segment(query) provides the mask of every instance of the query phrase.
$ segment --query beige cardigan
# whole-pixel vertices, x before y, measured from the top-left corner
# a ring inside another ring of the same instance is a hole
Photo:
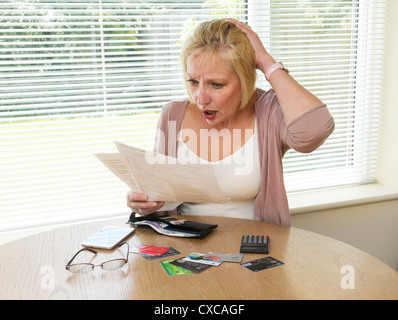
[[[282,159],[287,150],[291,148],[299,152],[308,153],[318,148],[334,130],[334,121],[325,104],[316,107],[298,117],[287,126],[285,124],[283,114],[274,90],[264,91],[256,88],[258,96],[255,106],[257,124],[261,174],[261,180],[260,189],[254,203],[254,219],[282,225],[290,226],[290,216],[287,197],[283,177]],[[157,137],[155,143],[155,151],[173,157],[177,157],[177,134],[181,129],[186,109],[189,101],[185,100],[170,102],[163,107],[158,124],[158,130],[163,138]],[[168,213],[173,214],[178,214],[178,208]]]

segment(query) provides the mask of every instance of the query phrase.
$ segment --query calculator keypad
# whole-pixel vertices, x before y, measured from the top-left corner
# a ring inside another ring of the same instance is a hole
[[[269,251],[269,238],[262,235],[243,235],[242,238],[240,252],[243,253],[268,253]]]

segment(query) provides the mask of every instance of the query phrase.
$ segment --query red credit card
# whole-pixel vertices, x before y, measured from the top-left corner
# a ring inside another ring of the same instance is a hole
[[[156,255],[161,255],[169,249],[169,247],[160,247],[148,245],[138,245],[140,246],[135,246],[138,248],[138,252],[141,254]]]

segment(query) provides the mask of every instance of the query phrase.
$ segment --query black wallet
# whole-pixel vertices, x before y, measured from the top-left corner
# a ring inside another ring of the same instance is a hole
[[[146,225],[151,227],[159,233],[166,235],[180,237],[198,238],[202,238],[214,229],[219,226],[214,224],[209,224],[186,220],[182,218],[178,219],[170,216],[160,216],[155,214],[151,214],[142,216],[135,216],[135,213],[132,213],[127,223],[134,225]]]

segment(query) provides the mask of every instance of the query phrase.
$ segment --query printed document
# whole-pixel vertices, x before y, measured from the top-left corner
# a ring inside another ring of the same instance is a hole
[[[118,149],[119,153],[106,153],[96,154],[96,156],[105,166],[134,191],[145,193],[151,201],[180,202],[197,202],[224,203],[230,200],[221,192],[212,164],[184,164],[178,163],[176,158],[160,155],[154,155],[149,151],[117,142],[115,142]]]

